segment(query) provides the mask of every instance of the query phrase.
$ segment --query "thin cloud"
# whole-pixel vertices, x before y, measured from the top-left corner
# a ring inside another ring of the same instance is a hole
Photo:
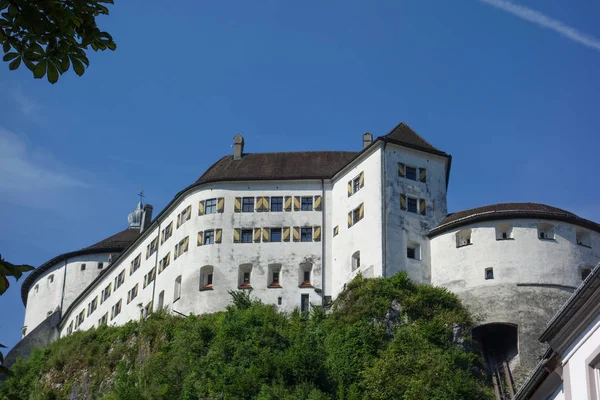
[[[24,115],[29,117],[33,115],[39,110],[39,105],[30,98],[23,93],[21,86],[17,86],[12,89],[12,94],[11,92],[12,97],[19,109]]]
[[[51,195],[64,193],[68,189],[82,188],[88,186],[70,174],[67,167],[59,162],[48,152],[33,148],[24,140],[12,132],[0,127],[0,194],[3,199],[15,201],[32,205],[38,203],[35,199],[44,199]]]
[[[522,19],[533,23],[541,27],[552,30],[573,41],[596,50],[600,50],[600,40],[590,36],[571,27],[558,20],[553,19],[538,11],[519,5],[510,2],[505,0],[479,0],[482,2],[509,13],[514,15]]]

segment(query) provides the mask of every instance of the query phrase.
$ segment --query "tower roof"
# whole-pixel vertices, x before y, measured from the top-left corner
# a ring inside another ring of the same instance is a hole
[[[386,140],[411,148],[447,157],[450,155],[438,149],[432,145],[422,137],[405,122],[401,122],[385,136],[379,138]]]

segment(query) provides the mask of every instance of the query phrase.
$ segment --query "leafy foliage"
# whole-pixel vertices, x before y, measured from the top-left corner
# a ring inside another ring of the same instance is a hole
[[[81,76],[89,65],[86,51],[91,47],[94,51],[115,50],[116,45],[110,34],[99,29],[96,23],[96,17],[109,14],[109,9],[103,4],[113,4],[113,0],[0,0],[0,40],[4,54],[3,61],[9,62],[9,69],[14,70],[20,67],[22,63],[33,72],[34,78],[43,78],[45,75],[50,83],[56,83],[60,75],[68,71],[71,66],[77,75]]]
[[[131,322],[121,327],[102,327],[60,339],[45,349],[36,351],[29,360],[15,363],[15,376],[0,387],[0,399],[10,395],[25,399],[51,398],[66,399],[76,391],[101,399],[187,399],[210,398],[275,400],[377,399],[486,399],[492,397],[487,383],[480,373],[480,361],[457,340],[455,327],[469,328],[470,316],[453,294],[441,289],[415,285],[403,274],[387,279],[364,279],[358,276],[339,297],[329,315],[321,307],[314,307],[310,314],[295,312],[283,314],[251,297],[248,292],[232,292],[233,303],[223,312],[200,316],[177,317],[160,310],[141,322]],[[89,380],[85,389],[84,376]]]

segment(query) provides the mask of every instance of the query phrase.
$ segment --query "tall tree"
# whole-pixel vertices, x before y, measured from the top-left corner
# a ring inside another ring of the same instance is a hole
[[[57,82],[60,75],[68,71],[71,66],[77,75],[81,76],[90,64],[86,54],[90,47],[93,51],[116,50],[116,45],[111,35],[98,29],[96,17],[109,14],[109,9],[103,4],[113,4],[115,0],[0,0],[0,41],[4,54],[3,61],[8,62],[10,70],[16,70],[23,64],[33,72],[34,78],[42,78],[46,76],[49,82],[53,84]]]

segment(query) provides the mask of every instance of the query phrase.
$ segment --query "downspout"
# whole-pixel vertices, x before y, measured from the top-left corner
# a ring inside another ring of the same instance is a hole
[[[65,288],[66,284],[67,266],[68,259],[66,259],[65,262],[63,280],[61,298],[60,308],[61,316],[61,320],[62,318],[63,309],[64,301]]]
[[[153,311],[154,307],[155,290],[156,282],[158,278],[158,256],[161,244],[160,241],[161,225],[162,224],[158,223],[157,238],[157,248],[155,254],[155,266],[154,264],[155,272],[155,276],[153,281],[152,296],[151,300],[152,308],[153,309],[149,311]]]
[[[321,295],[322,299],[321,303],[324,305],[325,292],[326,280],[326,221],[326,203],[324,185],[324,179],[321,179],[322,191],[321,209],[322,213],[321,243],[322,247],[321,269],[322,281],[321,287],[322,293]]]
[[[386,266],[387,262],[387,218],[386,220],[387,212],[387,208],[386,185],[387,179],[386,156],[386,151],[387,141],[384,140],[383,143],[381,163],[382,168],[381,181],[381,194],[383,203],[381,208],[382,228],[382,277],[386,278],[387,274],[387,270]]]

